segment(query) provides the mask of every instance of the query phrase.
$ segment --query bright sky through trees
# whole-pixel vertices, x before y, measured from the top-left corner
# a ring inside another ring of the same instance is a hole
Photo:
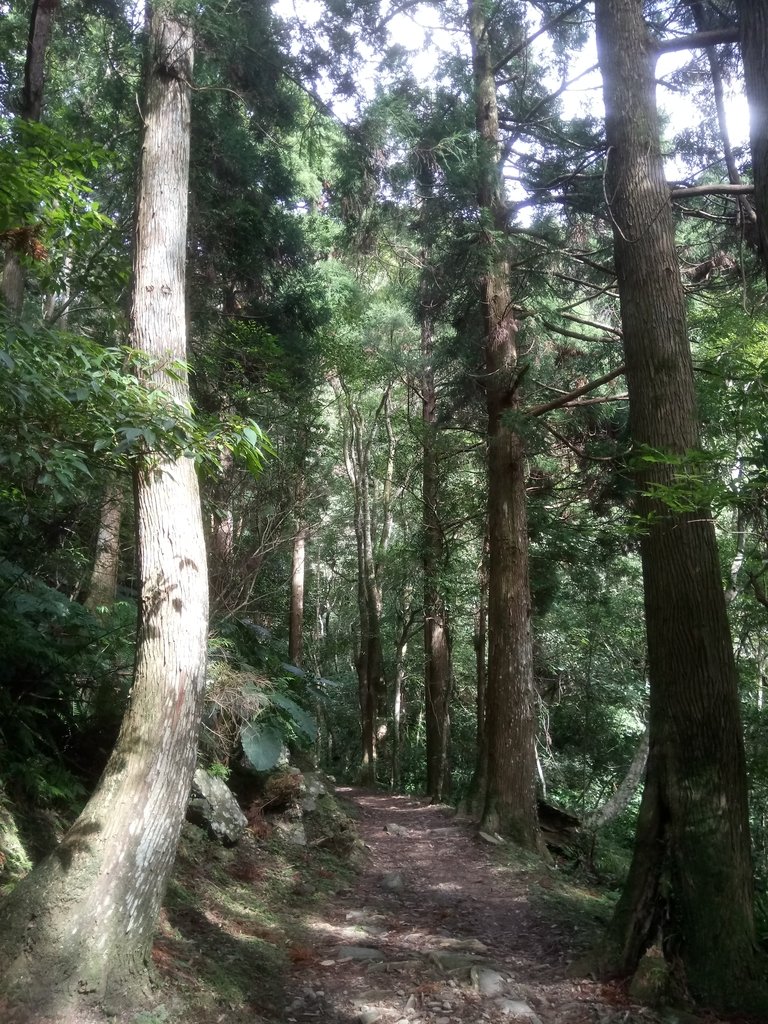
[[[404,48],[409,53],[409,64],[415,76],[426,85],[435,82],[440,72],[441,58],[452,52],[464,53],[469,60],[469,42],[466,32],[458,32],[441,24],[440,11],[433,5],[421,5],[408,11],[395,14],[389,23],[390,43]],[[582,50],[570,55],[567,80],[570,84],[559,96],[563,111],[568,118],[590,113],[602,118],[603,109],[594,33]],[[670,75],[690,59],[690,53],[685,52],[662,54],[658,64],[658,103],[673,132],[693,127],[710,114],[696,106],[692,100],[665,85]],[[382,81],[378,55],[361,41],[359,52],[365,67],[357,79],[359,90],[357,99],[341,99],[334,97],[329,83],[321,90],[339,117],[346,121],[354,119],[358,103],[372,98]],[[732,145],[737,147],[748,146],[749,122],[747,105],[740,82],[729,84],[726,96],[726,106]],[[305,25],[311,25],[320,18],[324,10],[323,0],[275,0],[274,11],[286,19],[300,18]],[[670,156],[666,163],[668,177],[675,180],[684,178],[697,170]],[[534,54],[546,59],[550,56],[548,36],[544,34],[533,42]],[[530,12],[529,23],[531,36],[540,28],[541,15],[532,5],[528,5]],[[562,82],[553,72],[549,83],[553,91],[561,87]]]

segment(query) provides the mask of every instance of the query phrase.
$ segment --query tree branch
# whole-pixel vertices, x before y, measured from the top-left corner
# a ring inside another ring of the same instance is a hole
[[[656,41],[654,48],[657,54],[667,53],[687,49],[706,48],[714,45],[738,42],[739,36],[738,27],[730,27],[698,32],[683,36]]]
[[[565,319],[609,333],[621,338],[622,334],[621,330],[595,321],[564,312],[559,313]]]
[[[614,336],[600,337],[596,337],[585,334],[581,332],[567,330],[554,324],[549,321],[542,321],[543,326],[549,330],[570,339],[591,343],[596,342],[613,344],[616,340]]]
[[[621,365],[603,376],[549,402],[527,410],[527,415],[534,417],[542,415],[548,412],[572,403],[581,396],[615,379],[623,374],[625,370],[625,364]],[[612,401],[615,396],[606,396],[599,400],[604,402],[609,397]],[[589,404],[594,404],[596,400],[591,400]]]
[[[754,186],[749,184],[712,184],[710,185],[705,185],[671,188],[670,193],[673,198],[712,195],[739,196],[754,194]]]
[[[555,27],[569,16],[586,6],[587,0],[581,0],[549,20],[543,23],[539,29],[521,43],[511,49],[494,64],[492,71],[494,77],[513,59],[528,48],[535,39]]]

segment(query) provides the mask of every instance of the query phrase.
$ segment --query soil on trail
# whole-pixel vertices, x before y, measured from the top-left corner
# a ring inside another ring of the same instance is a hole
[[[584,947],[586,936],[575,931],[574,916],[562,920],[561,906],[547,914],[546,896],[556,870],[534,860],[510,866],[509,858],[479,838],[471,824],[456,818],[451,809],[400,796],[343,788],[337,794],[353,805],[359,831],[368,849],[368,859],[354,884],[306,921],[313,954],[293,968],[283,1020],[292,1024],[374,1024],[468,1024],[523,1020],[545,1024],[610,1024],[682,1020],[630,1003],[623,988],[568,976],[570,963]],[[542,902],[530,899],[533,890],[542,894]]]

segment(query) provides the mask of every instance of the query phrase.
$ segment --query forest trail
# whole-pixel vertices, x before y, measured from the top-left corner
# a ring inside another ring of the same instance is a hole
[[[473,1024],[524,1021],[542,1024],[610,1024],[683,1020],[629,1003],[622,988],[569,977],[569,964],[584,949],[586,937],[575,934],[573,920],[562,922],[562,907],[546,912],[547,891],[560,884],[555,869],[531,860],[519,866],[502,863],[511,859],[477,837],[472,824],[456,817],[451,809],[403,796],[340,787],[338,795],[353,805],[360,834],[368,849],[368,860],[351,886],[305,922],[313,938],[313,955],[294,967],[284,1018],[288,1024],[375,1024]]]

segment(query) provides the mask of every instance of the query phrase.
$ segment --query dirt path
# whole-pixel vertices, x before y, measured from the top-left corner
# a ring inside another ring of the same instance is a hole
[[[568,966],[580,942],[569,928],[530,903],[530,892],[535,889],[544,895],[553,885],[553,871],[546,867],[502,867],[495,850],[477,837],[470,825],[455,818],[450,810],[405,797],[341,788],[338,793],[356,806],[359,830],[370,851],[367,864],[353,886],[320,914],[308,919],[314,955],[296,966],[284,1020],[290,1024],[374,1024],[471,1024],[524,1021],[543,1024],[622,1024],[662,1020],[655,1012],[629,1003],[620,989],[568,977]]]

